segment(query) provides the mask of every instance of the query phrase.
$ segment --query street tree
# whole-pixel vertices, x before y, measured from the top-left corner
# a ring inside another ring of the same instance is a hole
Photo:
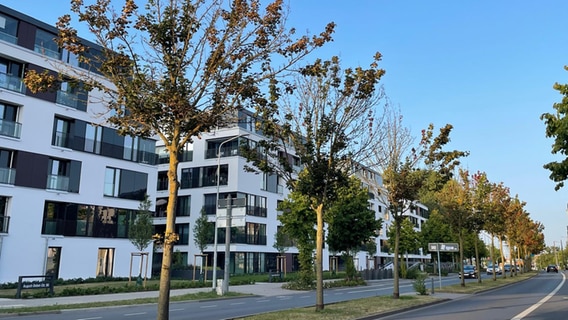
[[[418,232],[414,229],[415,227],[413,223],[409,219],[404,219],[402,222],[398,231],[398,249],[399,247],[398,254],[395,253],[394,259],[399,261],[400,270],[402,278],[406,278],[406,271],[408,266],[402,262],[405,255],[408,256],[408,254],[417,251],[420,247],[420,236]],[[393,223],[387,231],[387,235],[390,248],[396,248],[397,231],[396,227]]]
[[[464,239],[469,227],[469,221],[473,212],[473,208],[471,186],[469,175],[467,171],[460,169],[459,176],[453,179],[449,180],[437,194],[438,201],[440,205],[440,212],[444,217],[445,221],[449,224],[453,232],[457,235],[459,244],[460,270],[463,275],[464,247]],[[465,278],[461,276],[461,287],[465,286]]]
[[[376,219],[374,210],[369,209],[369,202],[368,189],[363,187],[360,180],[355,177],[350,177],[347,185],[339,188],[336,198],[327,213],[328,234],[327,241],[330,251],[338,252],[343,251],[348,259],[347,263],[350,264],[348,270],[356,271],[353,261],[352,255],[362,247],[378,236],[382,223],[382,219]],[[356,273],[347,273],[347,279],[355,279]]]
[[[491,185],[485,172],[479,172],[472,175],[471,180],[473,192],[472,205],[471,230],[475,235],[474,245],[475,245],[476,269],[480,271],[480,248],[478,239],[481,232],[485,226],[485,218],[489,209],[489,200],[491,188]],[[476,282],[481,283],[482,281],[481,277],[478,277]],[[481,247],[485,250],[485,244]]]
[[[199,253],[202,254],[211,240],[214,236],[214,225],[208,221],[208,216],[205,210],[202,209],[199,217],[195,221],[193,229],[194,239],[194,243],[199,250]]]
[[[148,259],[147,254],[142,252],[153,242],[153,233],[154,229],[153,222],[150,210],[152,206],[152,202],[146,193],[143,200],[139,205],[137,214],[130,222],[128,229],[128,237],[131,243],[136,247],[140,254],[139,273],[138,277],[139,281],[142,279],[142,274],[144,258]]]
[[[365,159],[371,143],[381,131],[377,109],[383,96],[379,81],[385,72],[378,67],[381,55],[377,52],[368,68],[359,67],[342,69],[338,56],[326,61],[319,60],[300,69],[300,74],[295,78],[293,94],[277,96],[273,107],[257,107],[258,125],[266,138],[258,142],[258,148],[249,151],[247,156],[251,162],[250,169],[277,174],[286,181],[289,189],[304,196],[316,220],[316,246],[315,259],[316,281],[316,311],[323,310],[323,266],[324,218],[342,186],[347,185],[353,163],[360,163]],[[295,164],[299,164],[299,170],[295,169]]]
[[[449,225],[444,221],[444,217],[441,215],[437,209],[430,211],[429,218],[422,225],[419,234],[420,242],[422,248],[428,248],[428,243],[446,243],[455,242],[455,239],[452,234]],[[452,261],[452,254],[445,252],[440,252],[440,261]]]
[[[552,87],[562,95],[561,102],[557,102],[553,104],[554,112],[550,113],[545,113],[541,115],[540,119],[543,120],[546,126],[546,137],[554,139],[551,152],[553,154],[559,154],[564,156],[568,155],[568,141],[567,137],[568,133],[568,84],[561,84],[557,82]],[[549,178],[556,183],[555,190],[558,190],[564,186],[564,182],[568,177],[568,157],[565,158],[558,161],[553,161],[544,165],[544,168],[550,171]],[[564,70],[568,71],[568,66],[564,66]]]
[[[249,107],[271,105],[273,101],[265,96],[267,87],[272,93],[279,84],[290,91],[294,88],[281,82],[292,67],[315,49],[330,41],[335,26],[330,22],[320,34],[309,36],[295,36],[295,30],[286,28],[286,11],[282,0],[267,3],[259,0],[212,1],[198,0],[126,0],[120,9],[116,11],[108,0],[98,0],[88,6],[81,0],[72,0],[70,11],[78,16],[79,22],[86,24],[96,40],[97,48],[91,48],[78,38],[69,13],[62,16],[56,25],[59,30],[58,45],[76,56],[79,62],[94,72],[79,72],[75,69],[58,70],[60,74],[78,81],[85,89],[101,92],[101,102],[108,107],[107,121],[125,135],[158,137],[169,153],[169,194],[165,232],[162,236],[163,252],[158,303],[158,320],[169,319],[170,275],[173,246],[178,237],[175,232],[175,211],[179,182],[177,170],[181,151],[195,137],[219,127],[236,124],[238,110]],[[24,81],[32,92],[58,86],[59,78],[47,72],[43,73],[29,70]]]
[[[395,230],[394,255],[399,256],[399,240],[401,225],[406,218],[408,213],[416,207],[416,202],[423,199],[435,204],[433,195],[452,175],[453,168],[458,165],[460,157],[467,156],[469,152],[457,151],[444,151],[443,148],[450,140],[449,136],[453,127],[449,124],[441,128],[438,135],[434,137],[434,127],[431,123],[427,129],[422,131],[422,137],[418,146],[414,146],[410,131],[402,123],[402,116],[396,109],[390,109],[387,113],[384,120],[385,138],[376,142],[374,146],[374,161],[383,179],[383,185],[380,199],[383,203],[392,217]],[[400,295],[398,272],[394,272],[393,291],[393,298],[398,299]],[[393,262],[395,270],[399,269],[398,258]]]

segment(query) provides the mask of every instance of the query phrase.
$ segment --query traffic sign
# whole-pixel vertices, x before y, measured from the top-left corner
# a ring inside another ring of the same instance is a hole
[[[429,251],[438,252],[459,252],[459,244],[455,243],[429,243],[428,246]]]

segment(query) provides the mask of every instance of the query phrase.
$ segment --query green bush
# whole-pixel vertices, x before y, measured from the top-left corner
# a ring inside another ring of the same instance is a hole
[[[427,295],[427,289],[426,284],[427,274],[421,272],[417,274],[413,283],[413,286],[417,293],[421,295]]]

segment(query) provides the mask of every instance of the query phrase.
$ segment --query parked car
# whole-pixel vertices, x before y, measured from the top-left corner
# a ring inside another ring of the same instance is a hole
[[[497,274],[501,274],[502,272],[498,265],[488,265],[486,269],[487,276],[488,275],[492,275],[493,273]]]
[[[476,269],[475,266],[471,265],[464,265],[463,270],[464,278],[477,278],[478,274]],[[458,274],[458,276],[461,280],[461,270]]]
[[[554,272],[558,273],[558,267],[555,265],[548,265],[546,269],[547,274],[549,272]]]

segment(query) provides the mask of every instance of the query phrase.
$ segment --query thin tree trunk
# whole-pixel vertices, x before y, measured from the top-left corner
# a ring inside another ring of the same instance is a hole
[[[463,252],[463,236],[462,231],[460,231],[458,237],[459,235],[459,254],[460,260],[459,262],[461,275],[461,281],[460,285],[463,287],[465,287],[465,283],[464,270],[463,263],[464,259]]]
[[[492,275],[493,281],[497,281],[496,280],[495,264],[496,262],[494,258],[494,234],[491,234],[491,242],[490,255],[492,266]]]
[[[166,228],[163,241],[163,251],[159,290],[157,317],[157,320],[169,320],[170,287],[171,269],[174,242],[177,238],[175,231],[175,211],[178,189],[177,169],[179,164],[178,155],[178,148],[174,146],[169,149],[170,157],[168,176],[169,180],[169,195],[166,218]]]
[[[501,260],[503,267],[502,273],[504,280],[507,276],[506,277],[506,272],[504,268],[505,266],[505,258],[503,248],[504,242],[503,244],[503,240],[500,236],[500,244]]]
[[[323,259],[323,240],[324,236],[323,229],[323,204],[319,204],[316,210],[317,219],[316,242],[316,293],[316,311],[320,311],[324,309],[323,288],[323,267],[322,263]]]
[[[399,299],[400,295],[399,288],[399,253],[400,231],[401,228],[399,219],[395,219],[394,224],[395,222],[395,246],[394,250],[393,269],[393,297],[395,299]]]
[[[476,238],[474,242],[475,256],[476,261],[475,262],[475,266],[477,274],[477,281],[478,283],[482,283],[481,276],[481,272],[479,262],[479,253],[478,244],[477,237],[478,239],[478,235],[476,232]]]

